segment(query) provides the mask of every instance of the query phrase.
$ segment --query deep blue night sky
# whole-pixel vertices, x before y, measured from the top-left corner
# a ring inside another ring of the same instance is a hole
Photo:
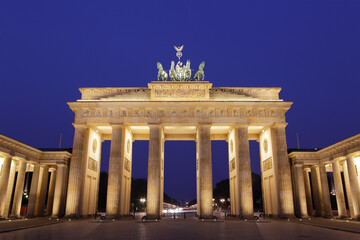
[[[184,45],[183,60],[190,59],[195,69],[202,60],[206,61],[205,72],[207,80],[217,87],[282,87],[281,98],[295,103],[287,114],[287,135],[288,147],[297,148],[296,133],[300,136],[300,148],[324,147],[359,133],[360,106],[359,99],[360,77],[360,1],[329,0],[273,1],[91,1],[25,1],[1,0],[0,5],[0,133],[35,147],[58,147],[59,135],[63,134],[63,147],[71,147],[73,139],[73,113],[65,103],[80,98],[79,87],[143,87],[157,78],[156,61],[162,62],[165,68],[169,68],[171,60],[176,60],[173,45]],[[177,199],[190,200],[195,197],[195,142],[166,142],[165,169],[165,191]],[[213,155],[214,183],[228,177],[227,154],[226,142],[213,142]],[[134,178],[147,177],[147,142],[134,142],[133,174]],[[259,161],[256,143],[251,143],[252,163],[253,171],[259,171]],[[107,170],[109,143],[104,143],[102,169]]]

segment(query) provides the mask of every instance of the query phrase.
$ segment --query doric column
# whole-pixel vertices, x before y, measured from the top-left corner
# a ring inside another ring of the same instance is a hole
[[[342,162],[344,176],[344,180],[345,184],[347,198],[350,214],[350,215],[353,219],[355,217],[353,204],[352,197],[351,193],[350,182],[346,160]]]
[[[338,217],[343,218],[347,217],[347,213],[346,209],[344,193],[341,175],[339,160],[333,160],[332,164],[333,174],[335,189],[337,205],[338,213]]]
[[[318,165],[314,165],[312,166],[311,167],[311,174],[312,186],[314,202],[315,212],[315,216],[318,217],[324,216],[324,210],[323,197],[321,189],[321,183],[319,169]]]
[[[277,169],[278,179],[278,186],[280,206],[280,213],[279,213],[281,217],[294,217],[294,206],[292,188],[291,174],[290,167],[287,150],[286,135],[285,130],[286,124],[280,124],[271,127],[272,131],[272,140],[273,148],[274,164]]]
[[[39,180],[40,172],[40,165],[36,164],[34,166],[31,183],[29,198],[27,210],[27,217],[35,217],[35,208],[37,196],[37,192]]]
[[[304,177],[303,168],[303,164],[297,164],[294,166],[295,188],[295,198],[297,210],[297,214],[299,218],[308,217],[307,208],[306,193],[305,188]]]
[[[211,125],[200,125],[197,129],[197,137],[199,165],[199,195],[200,199],[197,201],[200,201],[200,213],[199,218],[213,218],[213,211],[212,200],[213,196],[212,173],[211,147],[210,130]]]
[[[196,217],[199,217],[200,215],[200,207],[201,203],[200,198],[200,179],[199,162],[199,144],[196,144],[196,185],[197,183],[196,187],[197,197],[196,196],[197,202],[197,210]],[[198,140],[198,132],[196,132],[196,143]],[[230,183],[231,183],[231,179],[229,178]],[[230,191],[231,191],[232,188],[230,186]],[[232,196],[231,193],[232,192],[230,192],[230,196]],[[233,209],[234,208],[231,208],[231,212]],[[235,214],[234,212],[233,214]]]
[[[328,184],[328,180],[325,165],[320,163],[319,168],[321,183],[321,187],[323,198],[324,213],[324,217],[329,218],[333,217],[331,205],[329,188]]]
[[[161,197],[160,199],[161,185],[161,165],[162,155],[161,151],[162,147],[161,148],[162,138],[162,127],[159,125],[150,125],[149,148],[148,171],[147,194],[147,218],[160,218],[161,214],[160,211]]]
[[[63,164],[57,166],[56,175],[53,205],[52,212],[52,216],[55,217],[61,217],[64,213],[65,197],[64,199],[66,188],[65,184],[66,182],[66,174],[67,166]]]
[[[349,176],[351,193],[352,203],[354,212],[354,216],[353,219],[360,220],[360,192],[359,183],[357,178],[357,174],[353,156],[349,155],[345,157],[347,158],[346,159],[347,167]]]
[[[12,161],[12,156],[8,155],[5,155],[4,158],[3,165],[1,169],[0,182],[0,218],[6,218],[8,214],[6,213],[4,204],[5,206],[6,201],[5,201],[7,194],[10,172]]]
[[[53,205],[54,198],[55,186],[56,177],[57,173],[56,169],[52,169],[50,177],[49,189],[48,194],[47,205],[46,210],[46,214],[47,216],[51,216],[52,215]]]
[[[81,192],[84,186],[83,185],[84,171],[85,165],[84,167],[86,152],[85,146],[87,146],[86,141],[89,135],[89,129],[84,125],[75,125],[75,132],[74,136],[72,157],[70,163],[68,186],[66,206],[66,216],[71,217],[78,217],[80,214],[80,208]]]
[[[39,180],[37,192],[37,195],[35,207],[35,216],[44,216],[44,212],[46,199],[46,196],[48,185],[49,167],[47,166],[41,166]]]
[[[122,183],[122,176],[123,168],[124,142],[125,130],[124,126],[118,125],[114,125],[112,128],[112,134],[110,154],[109,164],[109,168],[107,196],[106,213],[107,217],[111,218],[115,218],[119,217],[120,211],[120,194]]]
[[[26,161],[22,159],[18,161],[20,162],[19,163],[18,172],[16,184],[13,201],[12,209],[11,213],[11,217],[20,218],[21,204],[22,202],[24,185],[26,170]]]
[[[309,169],[305,169],[303,170],[304,180],[304,184],[305,188],[306,198],[307,211],[309,216],[313,216],[314,215],[312,199],[311,190],[310,180],[309,175]]]
[[[14,160],[12,160],[10,172],[8,186],[4,207],[2,212],[3,212],[5,217],[9,217],[8,216],[10,209],[12,199],[12,195],[14,187],[15,182],[16,170],[16,164]]]
[[[163,211],[164,193],[164,150],[165,136],[164,131],[162,131],[161,144],[161,166],[160,170],[161,180],[160,197],[160,214],[163,215]]]
[[[236,167],[236,178],[237,180],[235,184],[238,186],[234,187],[237,189],[238,196],[236,196],[237,201],[236,206],[237,204],[236,211],[237,209],[236,215],[242,218],[248,218],[252,219],[254,214],[253,209],[253,203],[252,182],[251,171],[250,156],[248,134],[248,126],[235,126],[235,148],[236,154],[235,159]]]

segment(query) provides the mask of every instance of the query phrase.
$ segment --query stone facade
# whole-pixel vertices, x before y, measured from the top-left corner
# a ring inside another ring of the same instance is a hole
[[[65,151],[61,149],[43,150],[37,149],[17,141],[0,134],[0,167],[1,171],[0,176],[0,218],[19,218],[21,212],[22,200],[24,195],[29,198],[25,215],[29,217],[44,216],[44,209],[46,209],[46,215],[56,217],[60,217],[64,215],[65,207],[65,200],[67,180],[67,174],[68,162],[71,156],[70,151]],[[31,187],[27,193],[26,187],[24,193],[24,183],[30,184],[28,181],[28,176],[32,171],[32,176]],[[48,177],[50,173],[50,183],[48,186]],[[48,191],[48,199],[45,198]],[[45,206],[45,201],[48,204]]]
[[[212,218],[212,199],[211,140],[226,140],[229,144],[229,167],[232,215],[244,218],[251,218],[253,214],[252,197],[252,188],[249,149],[249,140],[260,140],[260,147],[266,212],[268,216],[288,217],[294,215],[290,168],[287,156],[285,129],[286,123],[285,114],[293,104],[279,99],[280,88],[242,88],[214,87],[208,82],[201,81],[197,82],[150,82],[147,88],[81,88],[81,99],[68,103],[75,114],[75,132],[73,154],[70,166],[66,216],[85,216],[95,214],[94,204],[96,200],[99,177],[99,169],[89,168],[89,166],[100,166],[101,141],[111,140],[109,179],[106,213],[112,217],[118,217],[129,214],[129,202],[131,179],[132,142],[138,140],[149,140],[149,152],[147,206],[147,217],[158,218],[162,215],[163,195],[163,187],[164,141],[177,140],[193,140],[197,142],[197,183],[198,215],[202,218]],[[94,140],[98,145],[94,151]]]
[[[345,218],[350,217],[353,219],[360,220],[360,191],[359,187],[360,183],[360,134],[356,135],[320,150],[305,151],[293,150],[288,154],[292,165],[293,181],[295,192],[295,198],[296,214],[298,217],[311,216],[321,216],[329,218],[333,217],[330,201],[330,197],[327,173],[332,173],[334,184],[334,192],[336,199],[338,214],[338,218]],[[309,173],[312,181],[312,193],[310,188]],[[314,203],[314,209],[312,205],[312,200]],[[346,199],[344,190],[346,190]]]

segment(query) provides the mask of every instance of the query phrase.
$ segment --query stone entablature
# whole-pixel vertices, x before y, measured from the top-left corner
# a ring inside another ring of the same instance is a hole
[[[109,167],[109,178],[106,211],[108,216],[116,217],[129,214],[129,195],[127,191],[131,185],[132,141],[149,140],[147,207],[147,217],[158,218],[161,214],[164,178],[164,141],[185,140],[196,141],[197,147],[196,161],[198,212],[200,218],[212,218],[212,191],[211,140],[227,140],[229,148],[229,178],[232,215],[247,218],[253,218],[253,210],[249,140],[256,140],[260,141],[261,160],[265,165],[262,178],[264,182],[265,206],[267,216],[289,217],[293,216],[293,205],[289,163],[287,158],[285,129],[286,125],[285,114],[291,107],[292,102],[286,102],[279,98],[280,88],[252,88],[212,87],[212,83],[200,81],[161,81],[148,83],[148,88],[81,88],[82,99],[67,103],[75,114],[74,126],[75,131],[72,160],[70,165],[66,215],[70,217],[91,215],[95,213],[94,203],[97,192],[91,191],[89,187],[98,184],[99,179],[94,170],[96,163],[100,163],[100,157],[93,154],[92,147],[93,141],[111,140]]]
[[[148,86],[151,91],[151,100],[154,101],[180,101],[178,100],[185,101],[193,100],[200,101],[205,101],[209,100],[209,90],[212,86],[212,83],[206,82],[173,82],[169,83],[165,82],[153,82],[148,84]]]
[[[169,101],[282,101],[279,97],[279,95],[281,88],[239,87],[212,87],[212,84],[208,82],[152,82],[148,84],[149,88],[112,88],[108,87],[104,88],[81,88],[79,89],[82,95],[80,101],[157,101],[159,100],[164,101],[168,100]]]
[[[46,208],[46,216],[60,217],[64,215],[67,178],[67,167],[71,154],[69,149],[48,149],[40,150],[0,134],[0,219],[11,218],[22,218],[21,214],[22,200],[24,196],[28,198],[28,203],[26,209],[26,216],[31,217],[44,216],[44,211]],[[29,173],[32,172],[31,182],[29,182]],[[50,182],[48,180],[50,175]]]
[[[30,164],[38,163],[42,164],[51,165],[64,164],[66,165],[71,156],[71,153],[64,151],[42,151],[40,150],[20,142],[10,138],[1,134],[0,135],[0,155],[10,155],[14,157],[26,160]]]
[[[155,120],[170,124],[179,123],[197,124],[204,121],[221,124],[238,123],[267,125],[275,123],[285,123],[285,114],[292,104],[291,102],[221,102],[179,102],[177,103],[171,102],[110,102],[86,101],[88,102],[72,102],[68,103],[70,107],[75,113],[75,122],[80,124],[87,123],[105,124],[106,125],[126,122],[127,123],[137,125],[146,124]]]
[[[293,183],[295,199],[296,213],[299,217],[313,216],[315,209],[315,216],[322,216],[328,218],[333,218],[330,194],[336,197],[337,209],[339,218],[346,218],[350,217],[360,221],[360,134],[351,137],[320,150],[309,151],[305,150],[292,151],[288,154],[292,167]],[[332,189],[329,189],[328,178],[330,177],[334,183]],[[332,171],[331,175],[326,174]],[[345,191],[347,196],[345,199]]]
[[[289,158],[292,160],[293,164],[299,164],[310,165],[322,163],[322,164],[326,164],[330,163],[333,159],[345,159],[346,156],[350,154],[353,155],[360,155],[360,134],[351,137],[329,146],[320,150],[315,151],[311,152],[297,151],[295,150],[289,153]]]

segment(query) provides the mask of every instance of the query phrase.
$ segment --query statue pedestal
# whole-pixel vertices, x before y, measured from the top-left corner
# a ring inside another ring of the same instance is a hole
[[[151,101],[209,101],[209,90],[213,84],[206,81],[197,81],[175,82],[173,81],[169,82],[158,81],[149,83],[148,84],[149,89],[151,89]]]

